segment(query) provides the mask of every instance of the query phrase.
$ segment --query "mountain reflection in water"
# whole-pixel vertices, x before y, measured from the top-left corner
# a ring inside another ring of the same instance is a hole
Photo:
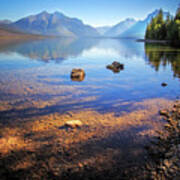
[[[0,47],[0,52],[7,52],[7,53],[11,52],[15,52],[20,54],[31,59],[40,60],[47,62],[51,60],[55,60],[57,62],[67,59],[71,57],[76,57],[80,55],[85,49],[89,49],[93,46],[94,46],[98,43],[98,39],[89,39],[63,38],[54,38],[50,39],[38,40],[24,42],[14,43],[15,44],[10,43],[6,45],[6,48],[2,47]]]

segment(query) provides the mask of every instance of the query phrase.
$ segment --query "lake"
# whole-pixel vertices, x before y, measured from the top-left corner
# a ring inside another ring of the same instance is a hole
[[[49,166],[53,165],[50,169],[55,175],[51,177],[63,177],[76,172],[76,168],[87,165],[96,176],[99,172],[94,169],[95,163],[97,167],[103,167],[105,171],[117,164],[123,170],[131,167],[136,167],[136,162],[143,159],[143,145],[151,139],[157,130],[161,128],[163,121],[158,115],[158,111],[162,108],[167,108],[180,96],[180,49],[170,47],[161,45],[138,43],[133,39],[96,39],[90,38],[82,39],[61,38],[57,39],[47,39],[35,41],[17,42],[0,44],[0,127],[1,131],[0,136],[0,152],[4,155],[4,162],[15,161],[19,163],[14,169],[7,165],[11,173],[23,168],[27,170],[21,177],[25,177],[27,173],[32,173],[32,167],[36,166],[35,174],[42,175],[40,171],[42,164],[54,157],[56,157]],[[84,125],[81,129],[67,129],[63,126],[66,120],[78,119],[82,121]],[[85,72],[85,78],[80,81],[73,81],[70,76],[73,68],[82,68]],[[117,73],[111,71],[105,67],[114,61],[124,64],[124,69]],[[37,164],[37,157],[41,157],[43,163]],[[13,150],[15,156],[10,157],[6,154],[11,154]],[[161,86],[165,82],[168,86]],[[56,158],[59,152],[61,157]],[[33,153],[35,153],[36,158],[33,158]],[[54,165],[58,166],[55,171]],[[54,152],[53,156],[50,152]]]

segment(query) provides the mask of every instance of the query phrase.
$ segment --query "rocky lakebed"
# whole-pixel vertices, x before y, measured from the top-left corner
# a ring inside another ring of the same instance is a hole
[[[150,100],[138,105],[145,106],[145,109],[137,110],[131,113],[125,113],[119,116],[112,113],[102,114],[88,110],[81,112],[70,112],[63,114],[56,113],[50,116],[44,116],[37,120],[36,118],[32,119],[27,118],[26,121],[12,122],[8,120],[4,126],[0,126],[1,130],[0,139],[0,176],[2,180],[9,179],[158,179],[179,179],[180,175],[180,166],[179,162],[180,146],[180,104],[178,101],[174,103],[161,100]],[[151,121],[158,113],[160,113],[158,120]],[[157,112],[157,107],[165,107],[167,108]],[[139,134],[138,127],[143,128]],[[170,108],[169,103],[174,108]]]

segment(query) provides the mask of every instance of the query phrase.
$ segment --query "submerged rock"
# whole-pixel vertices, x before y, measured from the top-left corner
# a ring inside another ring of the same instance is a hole
[[[74,81],[83,81],[85,77],[85,73],[83,69],[73,69],[71,73],[71,80]]]
[[[83,124],[82,123],[80,120],[70,120],[72,121],[68,121],[65,123],[65,127],[75,128],[80,127],[82,127]]]
[[[166,110],[160,110],[159,113],[161,116],[169,117],[169,112]]]
[[[168,84],[163,82],[161,85],[161,86],[166,87],[167,85]]]
[[[124,70],[124,65],[116,61],[114,61],[111,65],[107,65],[106,68],[111,70],[116,73],[116,72],[120,72],[120,70]]]

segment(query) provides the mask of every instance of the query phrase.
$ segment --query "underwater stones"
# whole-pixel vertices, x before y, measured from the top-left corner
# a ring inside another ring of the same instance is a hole
[[[85,73],[83,69],[73,69],[71,73],[71,80],[74,81],[83,81],[85,77]]]
[[[167,122],[164,127],[164,131],[163,129],[156,138],[154,142],[154,139],[150,145],[149,145],[148,149],[149,159],[148,159],[152,165],[151,167],[146,170],[147,174],[147,177],[152,176],[151,180],[152,179],[179,179],[180,175],[180,160],[179,162],[180,156],[180,140],[179,136],[180,128],[178,125],[180,118],[178,117],[180,106],[180,101],[179,101],[174,105],[172,110],[161,110],[159,113],[167,118],[163,119]],[[153,173],[155,169],[156,173],[157,174],[151,174]],[[145,179],[149,179],[149,178],[145,178]]]
[[[82,123],[80,120],[69,120],[71,121],[67,121],[64,126],[66,127],[75,128],[82,127],[83,124]]]
[[[166,87],[167,85],[167,83],[163,82],[161,85],[162,87]]]
[[[159,113],[161,116],[169,117],[169,112],[166,110],[160,110]]]
[[[117,73],[121,71],[119,70],[124,70],[124,65],[116,61],[114,61],[111,65],[107,65],[106,68],[111,70],[115,73]]]

